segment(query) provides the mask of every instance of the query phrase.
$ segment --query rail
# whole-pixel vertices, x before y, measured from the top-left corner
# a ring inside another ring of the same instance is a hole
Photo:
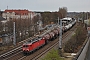
[[[0,56],[1,57],[5,57],[18,51],[22,49],[21,48],[22,46],[19,47],[14,49],[8,52],[1,55]]]

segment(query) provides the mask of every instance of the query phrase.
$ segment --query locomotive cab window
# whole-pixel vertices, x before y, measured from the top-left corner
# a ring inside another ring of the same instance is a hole
[[[28,45],[24,45],[23,47],[30,47]]]

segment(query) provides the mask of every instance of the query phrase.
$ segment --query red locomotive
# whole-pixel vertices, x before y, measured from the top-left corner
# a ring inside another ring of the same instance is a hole
[[[23,44],[23,53],[26,54],[27,54],[34,51],[34,50],[38,49],[42,46],[45,45],[45,39],[44,38],[42,39],[41,37],[37,37],[39,38],[36,38],[31,41],[31,40],[26,43]]]

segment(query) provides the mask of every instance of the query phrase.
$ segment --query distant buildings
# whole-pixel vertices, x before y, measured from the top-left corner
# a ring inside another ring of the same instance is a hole
[[[7,10],[7,9],[3,12],[2,17],[8,20],[11,19],[21,19],[19,18],[24,19],[31,19],[38,14],[36,13],[31,11],[25,10],[27,9],[22,10],[18,9],[19,10]]]
[[[0,33],[2,29],[4,32],[5,30],[5,23],[8,21],[6,19],[0,16]],[[2,26],[3,24],[3,28]]]
[[[0,16],[2,16],[3,11],[0,11]]]
[[[6,19],[2,17],[3,11],[0,11],[0,22],[4,23],[8,21]]]
[[[0,22],[5,22],[8,21],[4,18],[0,16]]]

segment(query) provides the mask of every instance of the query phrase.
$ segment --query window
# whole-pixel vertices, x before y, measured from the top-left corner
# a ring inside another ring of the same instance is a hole
[[[23,47],[30,47],[28,45],[24,45]]]

